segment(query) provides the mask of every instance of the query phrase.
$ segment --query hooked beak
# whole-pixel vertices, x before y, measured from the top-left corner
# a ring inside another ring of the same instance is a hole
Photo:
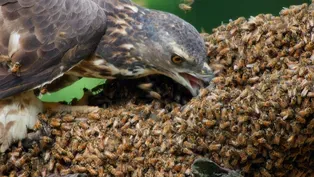
[[[198,93],[201,88],[204,88],[204,85],[208,85],[214,76],[212,70],[207,63],[204,63],[204,64],[200,71],[198,72],[192,72],[194,73],[188,72],[190,73],[185,72],[177,73],[173,73],[173,75],[169,76],[177,82],[184,86],[190,91],[193,96],[197,96]]]
[[[195,73],[195,76],[205,82],[209,84],[209,83],[212,79],[214,76],[212,69],[211,69],[207,63],[204,63],[204,64],[200,72],[200,75],[199,73]]]

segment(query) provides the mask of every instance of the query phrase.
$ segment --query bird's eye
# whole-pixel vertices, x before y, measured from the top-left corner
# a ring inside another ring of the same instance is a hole
[[[177,55],[173,55],[171,59],[173,63],[177,64],[181,64],[183,62],[183,58],[181,58],[181,57]]]

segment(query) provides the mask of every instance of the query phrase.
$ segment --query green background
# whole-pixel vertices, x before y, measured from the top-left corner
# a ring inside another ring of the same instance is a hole
[[[156,9],[173,13],[179,16],[192,24],[200,31],[203,29],[207,32],[211,32],[212,28],[219,26],[222,22],[227,23],[231,19],[236,19],[239,17],[246,17],[255,16],[261,13],[271,13],[278,16],[279,11],[284,7],[288,7],[291,5],[299,5],[303,3],[310,3],[310,0],[215,0],[194,0],[191,11],[187,12],[182,11],[178,6],[184,0],[135,0],[133,1],[141,5],[152,9]],[[72,85],[58,92],[45,95],[41,98],[44,101],[49,101],[53,102],[60,101],[69,101],[75,97],[80,98],[83,94],[82,89],[85,87],[90,89],[100,84],[104,83],[104,80],[98,79],[84,78]]]

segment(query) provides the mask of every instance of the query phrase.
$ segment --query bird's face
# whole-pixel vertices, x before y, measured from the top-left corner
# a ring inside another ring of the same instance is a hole
[[[208,63],[204,41],[196,29],[188,23],[174,15],[168,13],[157,11],[152,11],[148,16],[142,30],[146,33],[146,38],[137,43],[138,49],[141,56],[141,62],[144,62],[146,66],[154,72],[165,75],[173,79],[187,88],[192,94],[194,97],[198,92],[200,87],[203,87],[204,82],[208,82],[213,78],[213,73],[207,62]]]
[[[146,9],[138,6],[129,6],[122,11],[123,4],[120,8],[113,12],[107,13],[108,19],[108,28],[96,52],[99,57],[88,64],[81,64],[81,68],[85,68],[88,66],[93,66],[90,71],[88,76],[93,76],[94,73],[97,73],[96,77],[115,78],[127,79],[130,78],[137,78],[154,74],[161,74],[169,77],[185,87],[191,92],[193,96],[197,95],[199,88],[203,86],[204,82],[208,83],[214,75],[207,63],[207,58],[205,44],[199,33],[192,25],[172,14],[159,11]]]

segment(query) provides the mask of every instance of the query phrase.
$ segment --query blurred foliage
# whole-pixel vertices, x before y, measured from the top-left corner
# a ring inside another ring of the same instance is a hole
[[[310,0],[265,0],[261,1],[243,0],[234,1],[232,0],[194,0],[191,11],[185,12],[179,8],[179,4],[183,2],[183,0],[134,0],[134,2],[140,5],[153,9],[155,9],[173,13],[184,19],[192,24],[200,31],[204,29],[205,31],[210,33],[212,29],[218,26],[222,23],[227,23],[231,19],[236,19],[243,16],[246,17],[255,16],[261,13],[271,13],[278,16],[279,11],[284,7],[288,7],[291,5],[298,5],[304,3],[310,3]],[[51,101],[53,102],[66,100],[67,102],[73,98],[80,98],[83,94],[82,88],[92,88],[105,81],[98,79],[85,79],[79,81],[72,85],[58,92],[48,95],[44,95],[42,98],[43,101]]]

